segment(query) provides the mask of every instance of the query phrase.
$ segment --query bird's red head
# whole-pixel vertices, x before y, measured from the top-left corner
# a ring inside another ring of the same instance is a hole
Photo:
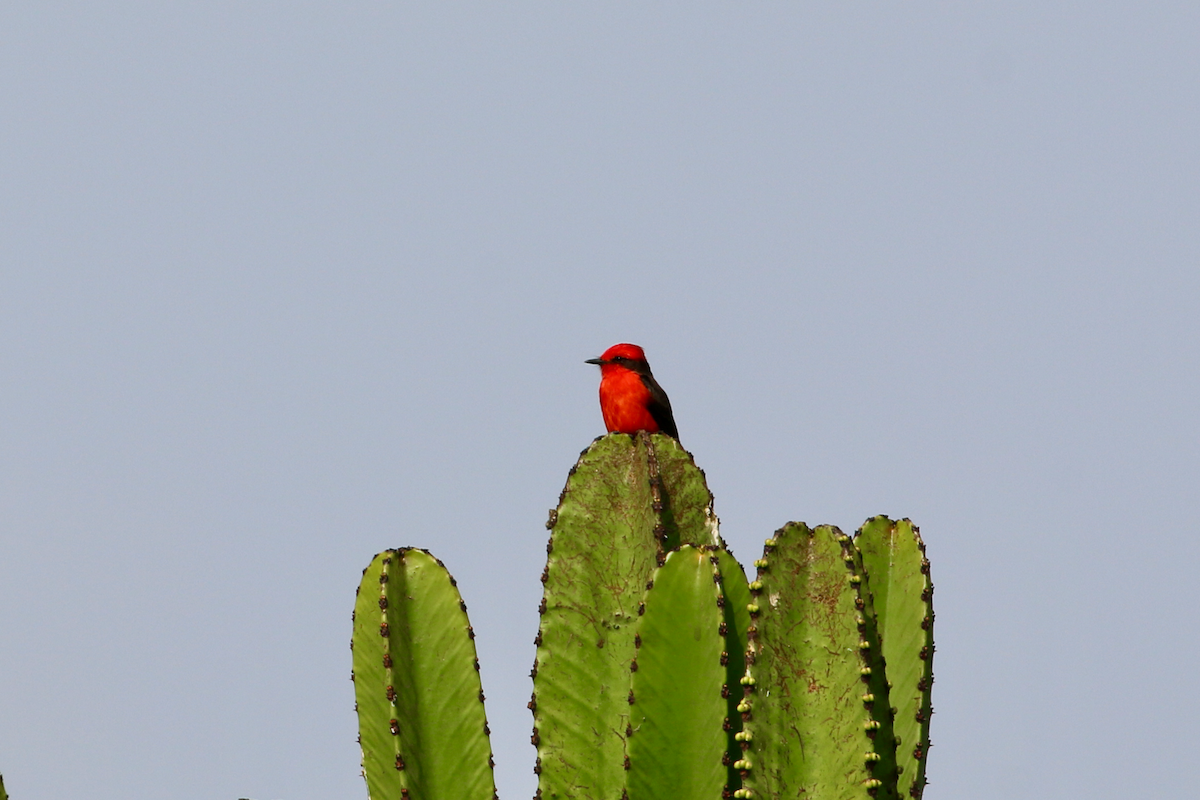
[[[630,362],[645,364],[646,359],[643,349],[638,345],[627,343],[620,343],[609,347],[598,359],[590,359],[587,363],[598,364],[602,369],[602,374],[606,374],[615,369],[627,369],[626,364]]]
[[[612,346],[605,351],[601,357],[604,360],[608,360],[618,357],[628,358],[632,360],[645,360],[645,355],[643,349],[638,345],[627,343],[620,343]]]

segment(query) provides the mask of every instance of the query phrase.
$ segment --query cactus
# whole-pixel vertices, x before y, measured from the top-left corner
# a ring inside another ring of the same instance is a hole
[[[363,770],[371,800],[490,800],[495,797],[491,751],[475,648],[464,602],[444,565],[427,552],[416,548],[381,552],[364,571],[355,606],[353,640],[353,674],[363,756]]]
[[[918,797],[923,789],[925,762],[929,746],[930,698],[933,679],[932,597],[933,589],[929,574],[929,562],[924,556],[925,547],[917,528],[907,519],[894,522],[882,515],[867,521],[856,535],[855,543],[860,551],[873,599],[888,677],[892,684],[890,700],[896,711],[894,727],[897,744],[900,795]]]
[[[719,796],[727,780],[727,770],[721,759],[729,746],[721,724],[726,716],[726,700],[721,696],[726,673],[721,655],[725,650],[724,602],[716,558],[703,549],[686,545],[668,555],[663,565],[654,573],[653,587],[645,593],[644,615],[638,620],[628,710],[629,722],[626,729],[629,800],[655,800],[668,797],[678,800],[711,800]]]
[[[885,678],[869,621],[871,612],[864,594],[852,542],[835,528],[791,523],[767,541],[752,590],[755,597],[747,673],[752,679],[741,707],[750,741],[746,752],[743,796],[839,798],[861,796],[866,788],[874,796],[895,798],[894,753]]]
[[[634,656],[634,622],[648,582],[667,551],[683,544],[711,544],[720,540],[703,476],[675,440],[666,435],[622,435],[602,437],[582,453],[547,524],[551,530],[547,563],[542,579],[545,586],[533,668],[534,692],[529,705],[535,718],[532,741],[538,750],[539,791],[544,799],[577,797],[577,787],[588,787],[598,797],[619,797],[625,786],[625,732],[629,722],[629,666]]]
[[[538,800],[686,800],[724,797],[919,798],[925,784],[932,677],[932,587],[923,543],[911,522],[869,519],[853,540],[833,527],[790,523],[767,540],[753,583],[721,541],[704,475],[674,438],[643,434],[602,436],[581,454],[546,525],[551,530],[533,669],[533,743],[537,748]],[[365,572],[355,611],[354,666],[365,774],[372,799],[494,798],[488,735],[470,626],[460,597],[443,565],[423,550],[382,552]]]

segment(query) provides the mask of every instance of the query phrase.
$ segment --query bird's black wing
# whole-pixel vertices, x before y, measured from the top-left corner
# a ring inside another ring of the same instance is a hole
[[[679,438],[670,403],[667,395],[651,374],[642,371],[640,378],[650,394],[650,399],[647,405],[648,410],[662,432],[666,433],[678,440]]]

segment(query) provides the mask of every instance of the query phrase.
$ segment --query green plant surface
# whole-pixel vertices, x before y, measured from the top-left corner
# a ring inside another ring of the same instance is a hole
[[[629,723],[629,666],[634,654],[634,622],[648,581],[667,547],[678,541],[687,544],[711,544],[716,524],[703,476],[675,440],[663,434],[611,434],[598,439],[579,457],[547,525],[551,530],[534,669],[534,694],[530,704],[534,718],[533,742],[538,749],[539,790],[543,800],[563,798],[619,798],[625,784],[625,731]]]
[[[473,634],[461,596],[443,564],[423,549],[398,549],[379,553],[364,572],[355,605],[352,647],[355,690],[363,755],[363,769],[371,800],[491,800],[495,795],[490,744]]]
[[[645,593],[644,615],[638,620],[636,658],[631,666],[632,676],[629,698],[628,760],[628,800],[715,800],[727,781],[727,770],[721,759],[728,747],[723,725],[727,704],[720,691],[726,675],[721,656],[725,646],[721,592],[715,556],[703,549],[686,546],[668,555],[664,564],[653,576],[653,587]]]
[[[898,785],[901,796],[920,797],[924,788],[931,706],[933,635],[932,585],[924,545],[917,530],[908,519],[893,522],[883,515],[867,520],[856,535],[855,543],[860,551],[875,609],[888,678],[891,683],[890,703],[896,708],[894,728],[898,742],[897,760],[900,771]]]
[[[748,630],[751,620],[749,609],[752,599],[746,575],[740,563],[725,549],[715,552],[724,601],[723,614],[726,625],[725,646],[722,658],[726,665],[726,717],[723,725],[727,739],[727,784],[731,792],[741,787],[740,773],[732,765],[741,758],[742,752],[740,733],[742,729],[742,720],[737,708],[742,698],[742,679],[746,672],[745,656],[748,645]]]
[[[881,659],[873,655],[867,616],[871,612],[859,590],[862,579],[856,569],[853,544],[835,528],[825,525],[812,530],[802,523],[789,523],[766,542],[751,589],[753,594],[747,676],[751,681],[741,706],[748,745],[742,764],[743,787],[734,797],[811,797],[829,800],[872,797],[895,798],[894,747],[887,712],[886,684]]]
[[[672,550],[684,544],[721,546],[718,521],[713,509],[713,497],[707,486],[704,472],[696,467],[692,455],[681,446],[678,441],[667,435],[655,434],[651,438],[663,490],[663,520],[666,536],[663,549]]]

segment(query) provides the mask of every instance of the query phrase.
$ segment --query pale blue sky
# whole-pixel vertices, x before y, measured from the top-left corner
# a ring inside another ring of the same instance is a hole
[[[579,450],[603,431],[589,359],[619,340],[642,344],[673,405],[682,440],[708,474],[726,538],[745,564],[774,529],[791,518],[852,528],[874,513],[913,517],[927,539],[937,591],[937,678],[928,800],[1183,797],[1192,793],[1200,694],[1195,682],[1198,539],[1190,524],[1200,484],[1200,46],[1200,7],[1193,3],[429,4],[425,5],[262,3],[27,4],[0,8],[0,564],[0,768],[15,799],[321,800],[366,797],[358,766],[348,643],[354,586],[374,552],[395,545],[427,546],[448,563],[472,611],[503,799],[530,798],[535,786],[527,699],[546,533],[542,525]]]

